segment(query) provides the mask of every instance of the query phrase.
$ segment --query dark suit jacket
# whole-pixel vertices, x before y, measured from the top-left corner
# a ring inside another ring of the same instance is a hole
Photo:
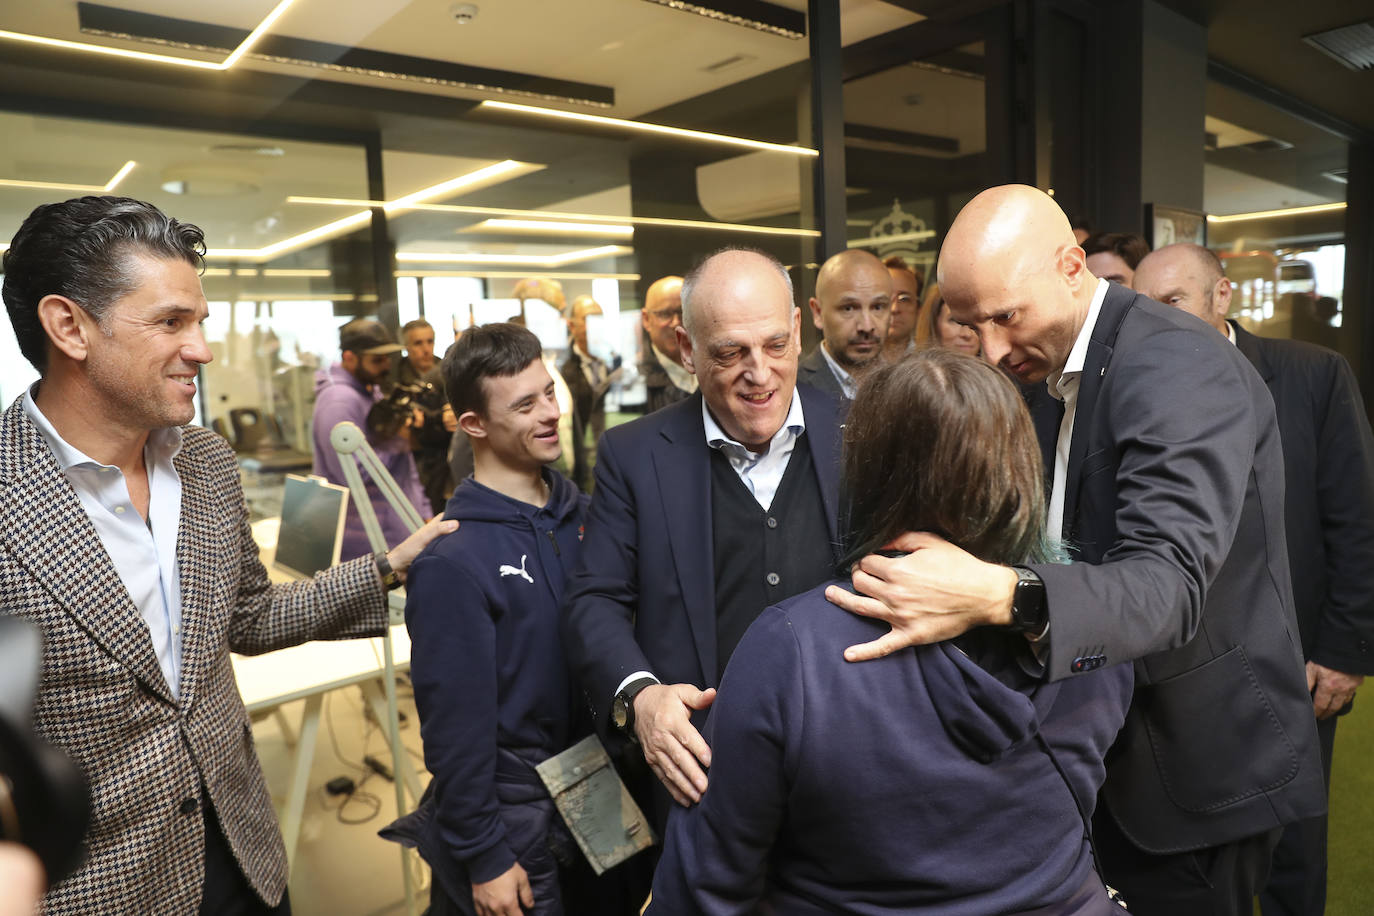
[[[1260,338],[1233,324],[1238,347],[1263,378],[1274,399],[1284,456],[1286,485],[1285,522],[1292,583],[1304,657],[1335,670],[1358,675],[1374,674],[1374,440],[1355,378],[1345,359],[1334,351],[1305,342]]]
[[[44,903],[48,914],[101,914],[194,913],[202,892],[205,824],[199,806],[205,789],[249,885],[273,905],[286,888],[287,861],[272,802],[256,756],[250,722],[232,672],[230,653],[259,654],[314,639],[359,637],[381,633],[387,624],[384,592],[371,556],[340,564],[306,581],[271,587],[252,537],[234,455],[223,439],[203,428],[185,426],[181,451],[173,459],[183,486],[177,549],[182,598],[182,672],[179,693],[173,697],[160,668],[148,630],[80,502],[44,440],[17,400],[0,419],[0,613],[28,617],[43,629],[45,654],[34,714],[34,730],[75,759],[91,783],[93,810],[84,866],[49,891]]]
[[[1283,461],[1272,400],[1258,375],[1235,348],[1202,321],[1112,284],[1094,327],[1081,380],[1067,470],[1065,533],[1078,563],[1035,567],[1046,584],[1050,610],[1049,677],[1058,679],[1102,663],[1136,659],[1136,700],[1111,758],[1103,794],[1106,808],[1136,845],[1155,854],[1194,849],[1249,836],[1323,811],[1324,791],[1290,588],[1282,515]],[[1054,441],[1041,441],[1052,456]]]
[[[565,648],[603,728],[617,687],[626,676],[645,669],[663,682],[715,686],[718,670],[712,540],[710,456],[702,421],[702,397],[700,393],[604,434],[596,463],[596,485],[589,509],[581,564],[565,592]],[[807,434],[832,539],[836,540],[837,483],[839,462],[838,428],[833,401],[820,393],[799,385]]]
[[[797,379],[799,384],[805,384],[827,393],[837,400],[845,400],[845,395],[838,379],[830,368],[818,343],[813,351],[799,362]]]

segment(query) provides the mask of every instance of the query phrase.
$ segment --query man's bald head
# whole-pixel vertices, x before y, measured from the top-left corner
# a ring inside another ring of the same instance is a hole
[[[883,262],[870,252],[862,249],[849,249],[826,259],[817,276],[815,295],[810,301],[814,325],[823,332],[825,347],[832,358],[849,372],[861,371],[880,357],[891,319],[891,309],[895,286],[891,276]]]
[[[1210,249],[1191,243],[1177,243],[1160,248],[1143,258],[1136,269],[1135,284],[1137,291],[1167,305],[1181,309],[1202,319],[1223,334],[1228,333],[1225,318],[1230,309],[1232,291],[1230,281],[1226,279],[1220,260]]]
[[[1083,252],[1076,242],[1068,219],[1052,198],[1035,188],[1020,184],[991,188],[977,195],[956,217],[942,246],[938,268],[939,286],[954,319],[977,330],[985,359],[1001,366],[1023,382],[1036,382],[1062,369],[1085,318],[1098,282],[1086,269]]]
[[[654,282],[646,292],[644,306],[641,311],[642,324],[652,343],[664,356],[680,362],[680,351],[676,335],[676,328],[682,325],[682,305],[681,292],[684,278],[677,276],[666,276]]]
[[[743,248],[727,248],[712,254],[691,271],[680,288],[680,300],[683,308],[682,323],[689,337],[715,317],[714,312],[730,297],[726,295],[737,287],[759,285],[771,289],[770,298],[784,314],[790,321],[793,299],[793,288],[791,278],[786,269],[777,259],[761,251]]]

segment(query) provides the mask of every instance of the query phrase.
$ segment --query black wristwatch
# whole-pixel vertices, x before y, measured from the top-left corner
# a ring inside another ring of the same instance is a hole
[[[631,740],[636,740],[635,726],[634,700],[643,689],[658,683],[655,679],[648,677],[642,677],[634,680],[624,686],[615,696],[612,707],[612,724],[627,737]]]
[[[1036,637],[1044,633],[1048,622],[1048,616],[1045,587],[1043,581],[1033,570],[1023,567],[1012,567],[1019,577],[1014,592],[1011,612],[1013,621],[1009,629]]]
[[[403,584],[401,577],[392,567],[384,551],[379,551],[374,554],[374,560],[380,576],[384,585],[387,590],[394,590]]]

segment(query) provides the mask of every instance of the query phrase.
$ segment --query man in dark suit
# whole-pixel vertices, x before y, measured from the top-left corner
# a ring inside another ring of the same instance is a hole
[[[591,469],[587,459],[586,432],[591,429],[593,448],[605,430],[605,399],[610,386],[619,376],[618,365],[613,372],[604,361],[589,352],[587,320],[588,316],[604,314],[601,308],[592,297],[583,295],[576,298],[570,306],[567,321],[570,338],[569,354],[559,370],[569,388],[573,402],[573,480],[586,493],[591,485]]]
[[[711,754],[698,731],[731,651],[763,608],[826,581],[836,561],[836,486],[838,459],[836,405],[820,392],[796,386],[799,320],[786,270],[762,252],[728,249],[709,258],[685,280],[682,294],[685,327],[678,332],[685,363],[700,380],[698,394],[607,433],[601,442],[581,564],[565,592],[565,644],[597,719],[641,747],[645,759],[672,798],[684,805],[698,801],[704,788]],[[668,799],[658,791],[652,804],[659,826],[667,819]]]
[[[683,282],[680,276],[665,276],[654,282],[647,290],[641,314],[642,329],[640,371],[646,386],[645,414],[650,413],[684,399],[697,390],[696,378],[682,364],[676,330],[682,323],[681,287]]]
[[[1226,320],[1233,291],[1215,254],[1200,246],[1180,242],[1150,254],[1137,266],[1137,290],[1198,317],[1231,340],[1262,376],[1274,399],[1285,461],[1285,524],[1296,611],[1328,791],[1337,717],[1348,709],[1366,674],[1374,673],[1374,563],[1374,440],[1354,375],[1339,353],[1301,341],[1260,338]],[[1319,915],[1325,911],[1326,869],[1326,817],[1322,815],[1288,826],[1275,852],[1269,882],[1260,899],[1265,916]]]
[[[1282,521],[1283,459],[1271,397],[1242,355],[1194,319],[1090,274],[1064,215],[1050,197],[1031,187],[1009,186],[984,191],[960,212],[944,243],[939,267],[941,288],[955,319],[978,330],[984,357],[1026,384],[1046,384],[1063,416],[1041,443],[1053,476],[1049,533],[1064,536],[1077,563],[1016,568],[984,564],[928,532],[899,539],[907,558],[865,557],[853,583],[870,598],[846,599],[841,589],[831,589],[836,604],[892,621],[893,629],[879,640],[847,651],[852,660],[951,636],[977,625],[1014,626],[1034,641],[1048,678],[1055,680],[1124,660],[1136,660],[1137,686],[1131,712],[1111,755],[1094,825],[1105,875],[1138,914],[1249,914],[1253,894],[1262,886],[1279,828],[1324,810],[1321,767],[1300,656]]]
[[[4,258],[3,297],[21,350],[42,377],[0,416],[0,613],[28,617],[42,629],[46,651],[34,709],[34,730],[76,760],[90,782],[93,807],[84,866],[49,890],[43,905],[48,914],[288,914],[286,855],[231,666],[230,653],[258,654],[312,640],[372,636],[386,627],[385,589],[429,540],[457,523],[434,521],[387,553],[344,562],[304,582],[270,586],[251,533],[235,457],[223,438],[190,424],[198,369],[212,358],[200,327],[209,310],[197,275],[205,249],[199,228],[169,218],[149,204],[124,198],[89,197],[38,207],[18,230]]]
[[[813,323],[823,334],[823,341],[799,364],[798,381],[846,400],[853,399],[859,380],[866,370],[880,362],[892,314],[894,282],[886,267],[875,255],[862,249],[850,249],[828,258],[818,272],[814,297],[809,302]]]

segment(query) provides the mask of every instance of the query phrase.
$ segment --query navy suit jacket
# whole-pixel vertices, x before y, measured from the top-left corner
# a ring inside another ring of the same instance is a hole
[[[821,351],[821,345],[817,344],[810,354],[800,361],[798,371],[798,383],[813,387],[830,395],[837,400],[846,400],[842,386]]]
[[[702,395],[698,394],[605,433],[600,445],[580,567],[565,592],[564,640],[568,657],[583,686],[599,723],[604,724],[620,681],[638,671],[649,671],[663,683],[686,683],[713,688],[718,671],[711,507],[710,456],[702,419]],[[799,385],[806,427],[805,442],[809,445],[833,543],[837,543],[836,529],[839,429],[835,403],[821,393]]]
[[[1238,348],[1262,376],[1274,399],[1284,455],[1286,485],[1285,526],[1296,610],[1305,658],[1343,673],[1374,675],[1374,534],[1374,439],[1353,372],[1340,353],[1301,341],[1260,338],[1234,325]]]
[[[1112,284],[1093,330],[1081,378],[1067,468],[1064,535],[1077,561],[1069,566],[1035,566],[1045,583],[1050,613],[1048,676],[1058,679],[1103,663],[1136,659],[1136,697],[1119,741],[1114,748],[1103,793],[1106,808],[1136,845],[1153,853],[1167,853],[1211,846],[1256,834],[1324,811],[1323,778],[1298,640],[1283,527],[1283,459],[1272,399],[1259,376],[1236,348],[1197,318]],[[1053,439],[1042,440],[1052,469]],[[1057,424],[1037,424],[1043,435],[1057,430]]]

